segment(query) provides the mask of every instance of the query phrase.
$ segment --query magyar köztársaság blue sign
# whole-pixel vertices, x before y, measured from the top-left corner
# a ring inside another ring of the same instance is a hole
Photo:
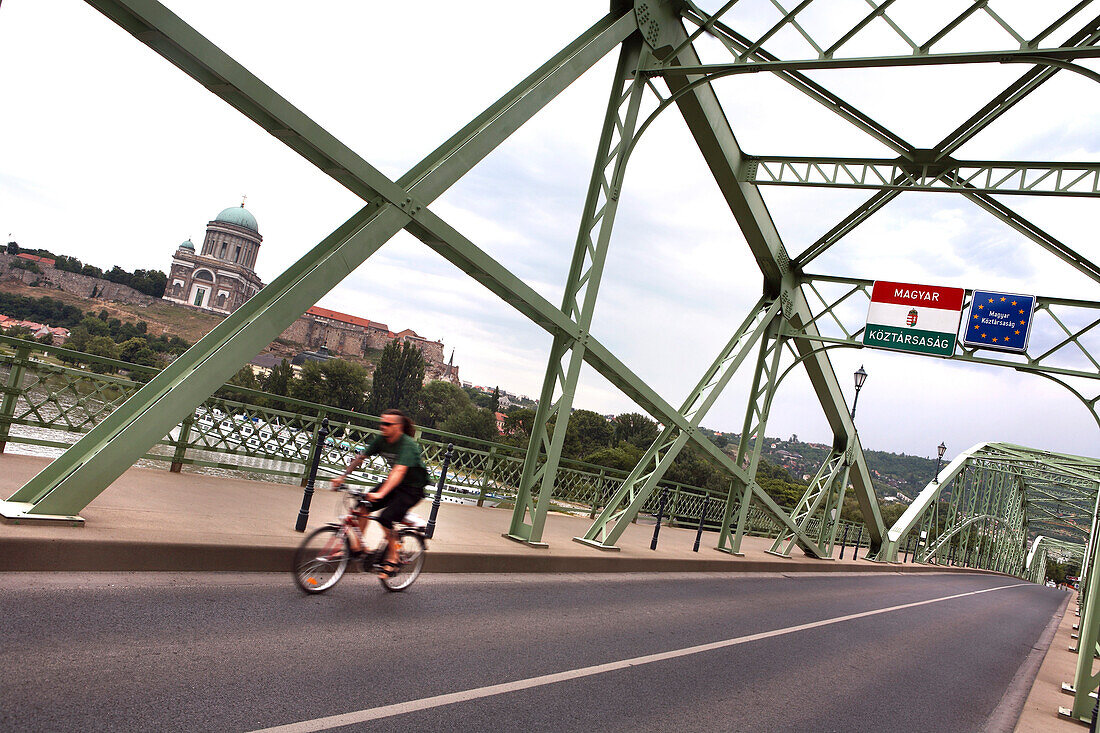
[[[972,298],[963,338],[964,345],[1005,351],[1022,352],[1026,349],[1035,303],[1035,296],[976,290]]]

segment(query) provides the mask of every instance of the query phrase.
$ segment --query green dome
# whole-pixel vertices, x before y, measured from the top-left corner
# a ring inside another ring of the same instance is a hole
[[[187,249],[195,252],[195,248],[193,244],[189,238],[179,245],[178,249]]]
[[[232,224],[246,228],[258,233],[258,225],[254,216],[244,208],[243,204],[238,207],[232,207],[224,209],[214,220]]]

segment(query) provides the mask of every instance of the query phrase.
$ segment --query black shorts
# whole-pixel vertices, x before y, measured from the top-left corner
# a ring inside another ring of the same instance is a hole
[[[378,501],[373,503],[374,509],[383,509],[377,516],[379,523],[388,528],[392,529],[394,523],[402,521],[408,511],[424,497],[423,487],[414,489],[401,484]]]

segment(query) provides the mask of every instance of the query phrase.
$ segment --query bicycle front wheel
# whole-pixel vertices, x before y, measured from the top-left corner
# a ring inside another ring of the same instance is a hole
[[[327,526],[319,528],[307,536],[295,553],[293,567],[294,579],[299,588],[307,593],[315,594],[324,592],[335,585],[343,575],[348,565],[351,553],[350,543],[343,527]]]
[[[399,565],[394,576],[390,577],[379,577],[380,581],[385,588],[392,592],[402,591],[413,583],[419,575],[423,566],[426,549],[426,544],[421,533],[411,530],[404,530],[399,535]]]

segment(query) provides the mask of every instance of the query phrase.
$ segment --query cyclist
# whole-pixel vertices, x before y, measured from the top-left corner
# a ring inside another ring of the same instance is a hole
[[[355,470],[370,456],[381,454],[391,468],[387,478],[365,497],[377,509],[381,509],[378,520],[386,530],[388,550],[380,572],[380,577],[394,577],[399,566],[398,535],[393,523],[404,520],[407,511],[424,497],[424,487],[428,482],[427,470],[423,462],[420,447],[414,439],[415,427],[411,419],[400,410],[390,409],[382,413],[380,427],[381,433],[357,453],[344,473],[331,482],[331,488],[336,491],[343,485],[348,475]],[[368,520],[365,515],[360,521],[360,531],[364,530]],[[353,547],[353,551],[360,552],[362,548]]]

